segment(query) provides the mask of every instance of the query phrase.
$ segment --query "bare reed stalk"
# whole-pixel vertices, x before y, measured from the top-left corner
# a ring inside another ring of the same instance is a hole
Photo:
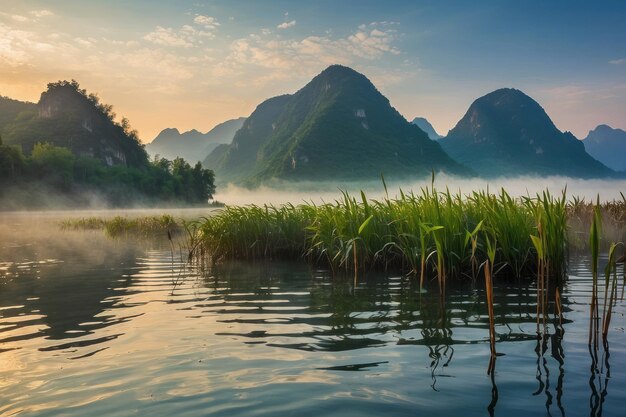
[[[559,320],[559,325],[562,326],[562,319],[563,315],[562,310],[562,304],[560,292],[558,285],[555,290],[555,305]]]

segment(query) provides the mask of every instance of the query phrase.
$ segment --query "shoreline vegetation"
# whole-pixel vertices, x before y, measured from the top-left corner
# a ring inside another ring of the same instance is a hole
[[[467,194],[436,191],[434,186],[421,189],[419,193],[399,191],[399,197],[390,198],[385,185],[386,197],[380,200],[368,199],[363,191],[357,198],[343,191],[341,199],[325,204],[305,203],[301,204],[226,206],[201,219],[178,219],[166,214],[160,216],[68,219],[59,224],[63,230],[103,230],[111,237],[138,235],[146,236],[186,231],[190,260],[212,263],[233,260],[255,261],[303,259],[314,265],[330,269],[335,274],[342,272],[358,275],[370,270],[390,270],[416,276],[423,282],[426,277],[436,276],[440,280],[465,277],[476,278],[483,263],[488,260],[494,273],[519,277],[537,274],[538,266],[543,265],[546,274],[559,281],[566,271],[569,251],[587,250],[590,226],[594,221],[599,224],[605,246],[623,241],[626,231],[626,199],[593,203],[574,197],[568,200],[565,189],[558,197],[546,191],[534,196],[512,197],[503,189],[496,193],[477,191]]]

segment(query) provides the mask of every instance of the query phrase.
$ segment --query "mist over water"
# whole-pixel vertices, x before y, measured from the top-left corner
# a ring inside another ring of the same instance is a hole
[[[626,180],[592,179],[581,179],[555,176],[549,177],[526,176],[513,178],[498,178],[494,179],[474,178],[470,179],[438,174],[435,179],[435,187],[440,191],[445,191],[446,187],[452,192],[471,193],[472,191],[487,190],[495,194],[503,187],[511,196],[533,196],[546,190],[559,196],[566,188],[569,199],[573,196],[595,201],[598,195],[601,201],[622,200],[620,192],[626,194]],[[381,180],[362,182],[281,182],[251,190],[231,184],[218,188],[215,199],[228,205],[265,204],[275,204],[311,202],[317,203],[332,202],[341,197],[341,190],[357,195],[362,189],[370,199],[382,199],[386,194]],[[413,191],[418,193],[422,187],[431,187],[431,178],[425,178],[419,181],[392,182],[387,180],[387,187],[390,197],[398,196],[400,188],[405,192]]]

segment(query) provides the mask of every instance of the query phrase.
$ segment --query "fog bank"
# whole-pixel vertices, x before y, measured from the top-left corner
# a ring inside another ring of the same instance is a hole
[[[626,180],[600,179],[592,179],[588,180],[556,176],[550,177],[541,177],[525,176],[521,177],[488,179],[476,178],[469,179],[443,175],[438,175],[435,179],[435,187],[440,191],[445,191],[447,186],[451,192],[471,193],[476,190],[488,190],[494,193],[504,188],[511,196],[534,195],[547,189],[552,193],[560,195],[566,188],[568,197],[576,196],[588,200],[595,200],[598,195],[601,201],[622,200],[620,192],[626,194]],[[301,203],[306,201],[315,203],[332,202],[341,197],[341,189],[356,195],[361,190],[365,191],[369,199],[379,199],[384,197],[385,193],[382,181],[358,182],[277,182],[270,186],[264,186],[254,190],[245,189],[231,184],[218,188],[215,199],[228,205]],[[388,182],[387,186],[390,197],[398,196],[400,188],[405,192],[413,191],[418,192],[422,188],[431,186],[431,178],[426,178],[422,180],[410,182]]]

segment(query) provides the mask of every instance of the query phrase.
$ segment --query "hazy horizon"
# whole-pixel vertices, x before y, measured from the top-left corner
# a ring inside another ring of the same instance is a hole
[[[557,196],[565,190],[569,199],[573,197],[583,198],[587,201],[595,201],[598,196],[602,202],[622,199],[621,191],[626,190],[626,180],[618,179],[584,179],[555,176],[542,177],[538,176],[521,176],[510,178],[462,178],[443,174],[436,176],[434,186],[437,191],[445,192],[447,187],[452,194],[460,191],[463,195],[476,191],[486,190],[497,195],[503,187],[510,196],[533,196],[546,190]],[[382,180],[362,182],[320,182],[306,181],[296,182],[280,181],[251,190],[231,184],[218,188],[214,199],[228,205],[265,204],[275,204],[312,202],[317,203],[325,202],[330,203],[342,196],[342,191],[346,191],[359,198],[359,192],[363,189],[368,199],[381,199],[386,195]],[[398,196],[400,191],[420,193],[421,188],[431,188],[431,177],[412,180],[387,182],[387,190],[389,197]]]
[[[519,88],[542,104],[559,129],[572,131],[580,140],[599,123],[626,130],[626,33],[621,29],[626,6],[617,1],[591,5],[564,2],[511,4],[488,2],[479,5],[426,1],[418,3],[397,0],[384,5],[369,0],[357,6],[327,2],[274,2],[261,5],[256,2],[196,1],[170,2],[141,0],[129,5],[119,2],[87,2],[64,0],[52,3],[38,0],[0,1],[0,95],[36,102],[48,82],[74,78],[90,92],[98,93],[104,102],[113,105],[118,117],[126,116],[146,144],[166,127],[205,132],[225,120],[249,115],[260,102],[272,96],[295,92],[331,63],[345,64],[368,76],[405,118],[426,117],[442,136],[462,117],[473,100],[500,87]]]

